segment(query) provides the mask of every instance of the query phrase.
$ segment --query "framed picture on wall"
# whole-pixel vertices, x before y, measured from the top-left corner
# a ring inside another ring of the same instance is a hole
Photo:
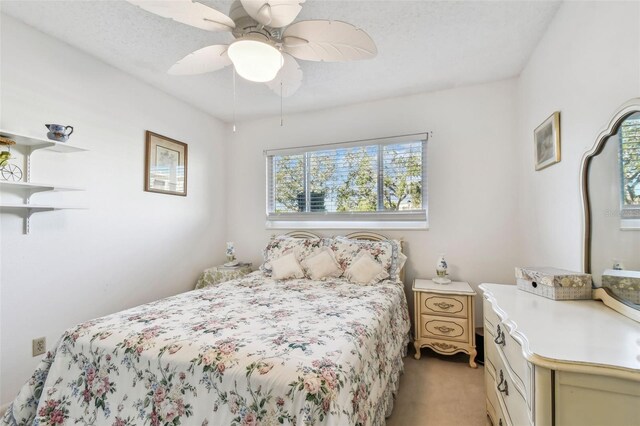
[[[535,164],[535,169],[540,170],[559,162],[561,159],[560,136],[560,112],[555,112],[534,130]]]
[[[187,176],[188,148],[187,144],[172,139],[146,130],[145,171],[145,191],[184,196],[187,196]]]

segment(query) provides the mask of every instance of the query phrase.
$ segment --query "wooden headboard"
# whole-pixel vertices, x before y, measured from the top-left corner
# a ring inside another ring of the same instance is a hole
[[[297,231],[292,231],[285,234],[287,236],[295,238],[322,238],[322,237],[318,235],[311,232],[296,230]]]
[[[365,231],[361,231],[357,232],[354,232],[346,235],[346,237],[352,239],[356,240],[377,241],[385,241],[391,239],[383,235],[377,233]],[[299,230],[295,230],[287,233],[285,235],[296,238],[323,238],[318,235],[311,232]],[[400,279],[404,284],[405,272],[405,268],[403,267],[399,274]],[[402,253],[403,249],[403,241],[399,240],[400,244],[400,249]]]

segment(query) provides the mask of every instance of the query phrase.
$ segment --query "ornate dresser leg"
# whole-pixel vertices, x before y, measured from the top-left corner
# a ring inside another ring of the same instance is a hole
[[[477,350],[474,348],[470,354],[469,364],[471,368],[477,368],[477,364],[475,361],[475,359],[477,355]]]

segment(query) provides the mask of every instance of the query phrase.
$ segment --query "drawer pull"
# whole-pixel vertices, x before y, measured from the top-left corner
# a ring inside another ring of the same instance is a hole
[[[502,419],[499,419],[499,423],[498,426],[503,426],[503,422]]]
[[[440,302],[438,303],[433,304],[443,310],[444,310],[452,308],[455,305],[444,302]]]
[[[442,349],[443,350],[455,349],[456,347],[455,345],[451,345],[446,343],[440,342],[435,342],[437,343],[433,343],[433,345],[438,347]]]
[[[497,327],[497,335],[494,340],[494,342],[498,345],[505,346],[506,343],[504,333],[501,329],[499,324]]]
[[[439,326],[434,328],[442,333],[449,333],[455,329],[445,326]]]
[[[508,388],[508,384],[506,380],[504,379],[503,372],[504,371],[500,370],[500,381],[497,386],[497,388],[500,392],[505,394],[507,396],[509,395]]]

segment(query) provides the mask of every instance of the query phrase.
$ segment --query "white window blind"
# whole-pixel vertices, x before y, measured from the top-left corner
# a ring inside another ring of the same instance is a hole
[[[375,221],[414,222],[426,223],[427,216],[426,169],[426,156],[427,134],[419,134],[398,137],[280,150],[266,151],[267,178],[267,215],[269,221],[289,221],[298,222],[313,221],[332,222]]]

